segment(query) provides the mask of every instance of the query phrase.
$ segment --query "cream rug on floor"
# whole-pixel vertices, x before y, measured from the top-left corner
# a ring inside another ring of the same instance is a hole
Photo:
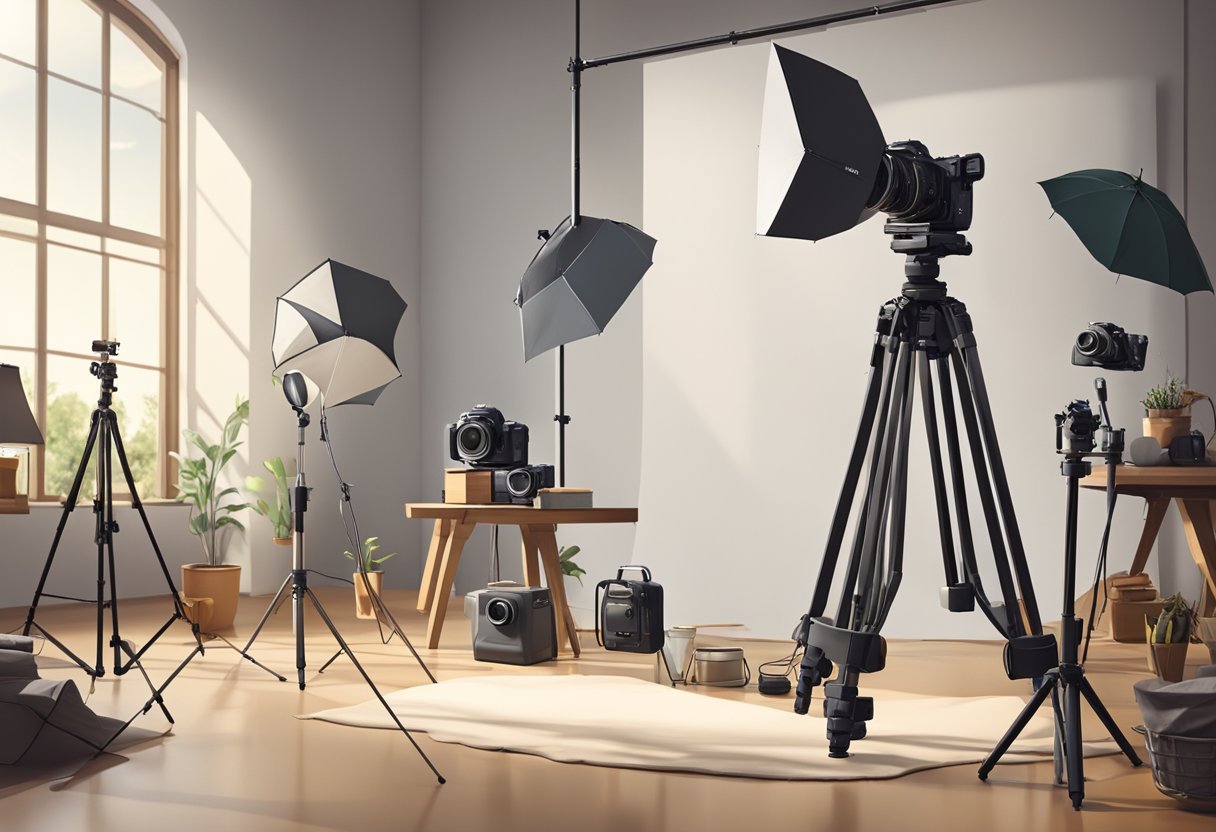
[[[983,761],[1024,705],[1017,697],[931,698],[878,701],[867,739],[852,743],[850,759],[828,759],[820,687],[810,715],[703,695],[622,676],[511,676],[489,675],[450,680],[392,692],[386,698],[407,729],[428,732],[434,740],[485,749],[528,753],[563,762],[792,780],[839,780],[892,778],[923,769]],[[1032,762],[1052,759],[1051,708],[1044,706],[1002,762]],[[396,728],[382,705],[374,699],[358,705],[301,716],[359,727]],[[1086,744],[1086,755],[1117,753],[1113,742]],[[791,709],[793,697],[784,700]]]

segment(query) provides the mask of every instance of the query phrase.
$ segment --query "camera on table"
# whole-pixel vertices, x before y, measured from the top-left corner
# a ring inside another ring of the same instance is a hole
[[[543,488],[554,488],[555,474],[553,464],[533,465],[510,469],[496,469],[492,471],[492,502],[497,503],[532,505],[537,492]]]
[[[506,420],[499,409],[488,405],[480,404],[461,414],[456,422],[448,425],[449,451],[451,458],[477,468],[516,468],[527,465],[528,449],[528,426],[521,423]]]
[[[555,659],[558,654],[554,613],[549,589],[530,587],[508,588],[486,588],[478,596],[478,618],[473,650],[474,660],[518,665],[529,665]]]
[[[1107,322],[1093,322],[1077,336],[1072,353],[1072,364],[1079,366],[1096,366],[1111,370],[1140,371],[1144,369],[1148,343],[1147,336],[1127,333],[1124,329],[1115,324]]]
[[[616,578],[598,582],[596,589],[596,630],[597,642],[609,650],[639,653],[655,653],[663,648],[665,633],[663,623],[663,587],[654,581],[647,566],[620,566]],[[639,570],[642,574],[642,580],[628,580],[623,577],[626,570]]]

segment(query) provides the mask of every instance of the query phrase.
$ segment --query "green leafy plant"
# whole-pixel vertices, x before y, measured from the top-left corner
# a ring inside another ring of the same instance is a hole
[[[398,554],[394,552],[378,557],[374,557],[374,553],[381,548],[378,537],[374,536],[366,539],[363,545],[362,559],[363,563],[362,571],[372,572],[373,571],[379,571],[377,567],[384,562]],[[348,550],[342,553],[350,559],[355,560],[356,556]]]
[[[1183,401],[1184,385],[1180,379],[1171,375],[1167,377],[1167,381],[1163,384],[1150,389],[1141,403],[1146,409],[1154,410],[1178,409],[1183,407]]]
[[[573,545],[574,546],[562,547],[559,551],[559,563],[563,575],[575,577],[582,586],[582,580],[581,576],[588,573],[574,562],[573,558],[581,551],[579,546]]]
[[[250,507],[246,502],[225,502],[225,498],[240,494],[236,487],[220,488],[218,482],[220,475],[242,444],[238,439],[242,427],[249,422],[249,400],[238,397],[233,411],[223,426],[220,443],[209,444],[199,433],[188,428],[182,431],[183,436],[204,455],[199,458],[192,458],[177,452],[170,453],[179,463],[178,493],[177,501],[190,503],[189,532],[199,537],[208,565],[215,566],[223,563],[223,554],[217,549],[218,535],[222,528],[229,526],[244,530],[244,525],[232,514]]]
[[[259,497],[251,508],[258,514],[267,518],[272,525],[274,537],[280,539],[291,537],[291,518],[290,495],[285,464],[281,457],[275,457],[263,462],[263,467],[272,475],[275,486],[275,501],[273,505]],[[257,494],[263,491],[266,486],[262,477],[250,476],[245,481],[247,490]]]
[[[1152,628],[1152,644],[1186,643],[1189,639],[1196,623],[1196,610],[1184,600],[1180,593],[1176,593],[1165,599],[1163,609]]]

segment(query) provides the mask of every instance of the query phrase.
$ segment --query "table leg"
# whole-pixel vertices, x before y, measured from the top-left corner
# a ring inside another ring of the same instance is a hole
[[[436,519],[422,578],[417,608],[418,612],[427,612],[431,608],[447,539],[451,530],[452,520]]]
[[[432,649],[437,648],[447,610],[450,595],[456,574],[462,549],[472,532],[476,524],[453,521],[449,536],[443,551],[443,556],[437,581],[436,593],[432,598],[427,633],[427,646]]]
[[[1129,575],[1142,574],[1168,509],[1171,500],[1167,497],[1146,498],[1147,514],[1139,544],[1128,572]]]
[[[1191,554],[1200,570],[1209,589],[1216,591],[1216,533],[1213,526],[1212,503],[1206,499],[1189,499],[1177,498]]]
[[[539,554],[538,545],[528,526],[521,525],[519,529],[521,538],[524,580],[525,586],[536,587],[542,586],[541,572],[539,564]]]
[[[559,654],[568,642],[575,658],[580,655],[581,651],[574,619],[570,611],[564,589],[564,580],[560,566],[555,535],[555,525],[531,525],[529,530],[540,551],[540,560],[545,572],[553,603],[559,648]]]

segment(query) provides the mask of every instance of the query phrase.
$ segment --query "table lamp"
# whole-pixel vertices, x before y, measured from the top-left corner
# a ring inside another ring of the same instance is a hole
[[[42,445],[44,440],[30,409],[22,384],[19,370],[16,366],[0,363],[0,514],[27,514],[29,510],[28,501],[29,487],[29,446]]]

